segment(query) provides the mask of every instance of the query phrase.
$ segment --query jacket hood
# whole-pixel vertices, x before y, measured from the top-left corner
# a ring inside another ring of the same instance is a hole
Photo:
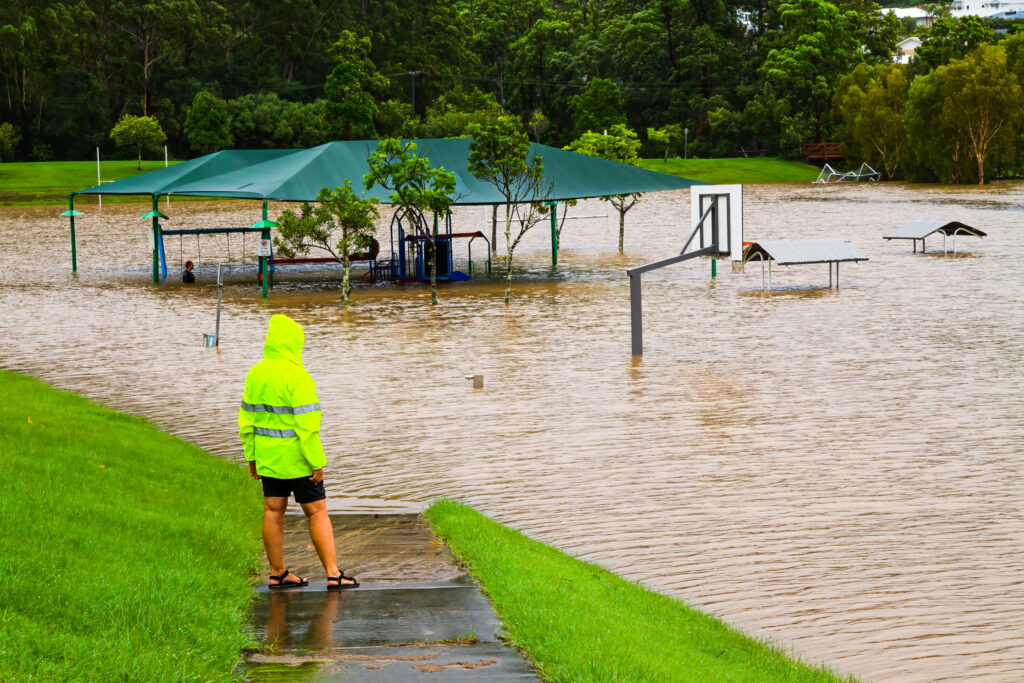
[[[302,349],[304,345],[304,333],[300,325],[284,315],[275,314],[270,317],[267,335],[264,345],[264,357],[287,360],[302,366]]]

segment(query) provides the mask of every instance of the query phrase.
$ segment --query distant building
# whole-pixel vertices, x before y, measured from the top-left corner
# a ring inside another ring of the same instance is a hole
[[[896,51],[894,54],[894,61],[903,64],[907,64],[913,56],[917,48],[921,47],[922,41],[919,37],[911,36],[900,41],[896,46]]]
[[[909,8],[895,8],[887,10],[894,13],[898,19],[910,19],[914,20],[916,28],[930,28],[936,19],[934,15],[929,14],[926,10],[915,7]],[[972,0],[976,2],[982,0]]]
[[[1002,18],[1024,18],[1024,0],[952,0],[950,12],[953,17],[973,16],[988,17],[998,14]]]

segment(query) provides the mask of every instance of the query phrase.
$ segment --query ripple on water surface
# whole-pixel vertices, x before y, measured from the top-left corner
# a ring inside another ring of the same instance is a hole
[[[229,457],[240,458],[234,426],[243,373],[258,359],[268,314],[285,312],[307,328],[306,363],[319,385],[332,495],[382,508],[441,495],[455,496],[526,533],[705,609],[751,632],[783,643],[803,656],[875,680],[1024,679],[1024,498],[1019,465],[1024,434],[1022,280],[1021,184],[1000,184],[980,190],[871,185],[834,187],[760,186],[746,188],[746,239],[848,237],[872,260],[843,268],[840,292],[810,288],[828,281],[824,265],[773,269],[774,296],[761,295],[761,268],[728,269],[710,286],[706,261],[650,273],[644,280],[646,357],[633,363],[628,354],[628,285],[622,269],[678,251],[690,210],[686,191],[648,196],[629,216],[624,257],[615,251],[616,229],[600,218],[570,221],[563,234],[560,272],[550,275],[545,230],[534,230],[520,249],[527,275],[516,284],[514,305],[503,307],[499,283],[441,287],[441,306],[431,311],[424,289],[377,287],[358,290],[351,312],[338,309],[338,286],[314,270],[286,275],[268,301],[259,300],[250,265],[229,268],[220,352],[200,348],[201,333],[213,331],[212,263],[255,251],[253,238],[168,239],[172,276],[164,287],[148,286],[147,238],[137,205],[88,206],[78,223],[80,276],[70,277],[66,225],[54,207],[0,208],[1,365],[24,370],[124,409]],[[957,240],[970,257],[914,256],[907,245],[883,242],[880,235],[904,221],[925,218],[959,219],[989,232],[989,238]],[[259,210],[255,203],[181,202],[167,208],[173,227],[250,224]],[[198,261],[200,285],[188,289],[175,282],[180,258]],[[459,230],[484,227],[484,213],[476,207],[455,214]],[[473,392],[463,375],[484,373],[487,389]],[[575,212],[600,213],[600,202],[585,202]]]

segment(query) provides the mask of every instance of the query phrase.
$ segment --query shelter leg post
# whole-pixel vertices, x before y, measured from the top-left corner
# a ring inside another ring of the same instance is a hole
[[[829,286],[830,290],[833,286],[832,269],[832,264],[833,263],[829,262]]]
[[[269,280],[270,276],[268,260],[266,257],[260,257],[262,292],[262,298],[268,298],[269,294]],[[267,200],[263,200],[262,205],[262,218],[267,221],[268,213],[268,205]],[[261,232],[261,239],[270,240],[270,232],[268,228],[264,228]]]
[[[837,291],[840,287],[839,268],[839,262],[836,262],[836,287]]]
[[[557,216],[557,202],[549,202],[549,206],[551,210],[550,214],[551,234],[551,244],[552,266],[558,266],[558,251]]]
[[[159,284],[159,228],[158,217],[155,215],[158,210],[158,197],[154,194],[152,197],[152,210],[154,214],[152,218],[153,250],[152,248],[152,280],[154,284]]]
[[[714,279],[717,277],[717,259],[713,258],[711,260],[711,278]]]
[[[642,330],[641,274],[630,274],[630,295],[631,329],[631,343],[633,356],[639,356],[643,355]]]
[[[72,269],[73,273],[77,273],[76,231],[75,233],[74,201],[74,195],[69,193],[69,216],[70,228],[71,250]]]
[[[953,254],[957,253],[956,244],[956,232],[954,232],[953,237]]]
[[[771,273],[771,260],[769,260],[768,263],[768,288],[769,294],[772,290]]]
[[[922,238],[921,241],[922,244],[921,253],[925,253],[926,251],[926,247],[925,245],[926,243],[924,238]]]
[[[765,289],[765,264],[763,260],[762,261],[762,291],[766,290]]]

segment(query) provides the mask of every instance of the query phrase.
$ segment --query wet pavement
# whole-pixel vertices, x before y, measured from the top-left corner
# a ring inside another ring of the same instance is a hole
[[[308,537],[303,515],[286,516],[285,555],[290,570],[311,580],[308,588],[271,590],[261,585],[253,616],[255,636],[274,645],[266,650],[244,656],[238,674],[249,681],[302,680],[335,681],[405,681],[421,677],[427,680],[538,680],[532,666],[518,651],[501,643],[502,626],[487,598],[441,542],[435,539],[421,516],[414,514],[332,514],[342,570],[360,580],[360,588],[327,592],[323,570]]]

